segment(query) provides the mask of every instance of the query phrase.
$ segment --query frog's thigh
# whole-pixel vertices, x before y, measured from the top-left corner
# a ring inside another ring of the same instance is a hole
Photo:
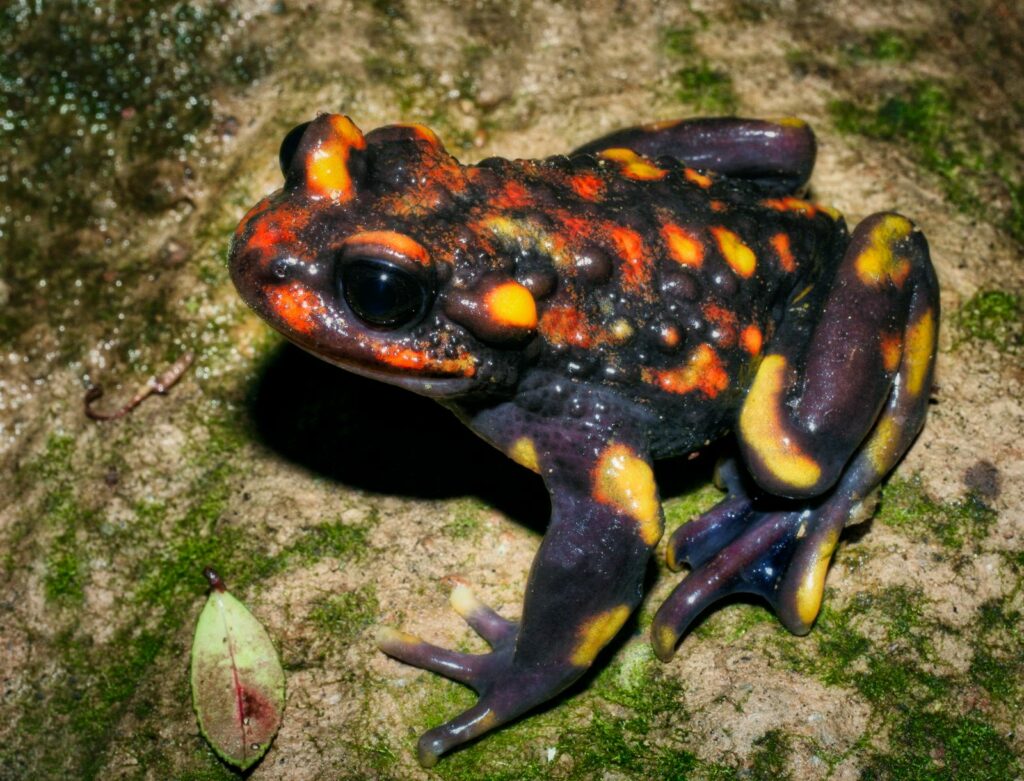
[[[612,148],[626,148],[652,159],[665,156],[674,158],[691,167],[709,170],[732,177],[753,180],[769,191],[780,193],[793,193],[808,181],[813,167],[816,151],[815,137],[809,126],[801,120],[793,118],[771,121],[730,117],[663,121],[620,130],[597,139],[575,150],[572,154],[593,154]]]
[[[793,498],[820,494],[836,483],[845,465],[870,432],[880,479],[902,454],[920,426],[930,386],[938,320],[937,286],[923,235],[905,218],[895,214],[876,214],[859,224],[828,289],[803,291],[795,297],[758,370],[740,414],[738,435],[745,462],[759,484],[768,492]],[[884,404],[898,396],[907,409],[898,414],[891,410],[879,417]]]

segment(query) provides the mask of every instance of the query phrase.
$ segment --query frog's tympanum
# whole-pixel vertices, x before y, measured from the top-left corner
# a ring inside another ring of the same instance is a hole
[[[462,166],[427,127],[395,124],[364,134],[344,115],[323,115],[290,131],[279,153],[285,186],[253,207],[238,227],[230,257],[231,277],[246,302],[293,343],[342,368],[435,398],[485,440],[543,478],[551,498],[551,521],[531,569],[520,620],[506,620],[459,585],[452,593],[452,606],[493,649],[481,655],[446,650],[391,628],[378,635],[384,653],[474,688],[477,704],[421,737],[418,756],[424,765],[550,699],[582,676],[640,603],[646,565],[664,530],[652,460],[695,450],[733,431],[739,456],[718,469],[728,494],[715,508],[679,528],[667,543],[668,566],[690,571],[660,608],[651,627],[654,652],[667,661],[689,624],[710,604],[738,591],[763,596],[791,632],[807,633],[820,609],[826,572],[841,531],[901,457],[922,426],[932,381],[939,311],[937,285],[924,236],[907,218],[891,212],[869,216],[850,233],[836,210],[799,198],[815,161],[815,136],[802,120],[702,119],[659,123],[612,133],[569,154],[540,160],[488,159]]]

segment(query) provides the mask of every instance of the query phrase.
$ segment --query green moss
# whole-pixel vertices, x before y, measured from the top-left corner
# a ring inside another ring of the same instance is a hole
[[[981,686],[994,698],[1017,713],[1024,709],[1024,614],[1011,603],[1012,597],[1007,596],[986,602],[980,607],[972,635],[973,642],[973,656],[969,670],[969,676],[972,682]]]
[[[987,723],[971,716],[955,716],[932,712],[914,712],[897,720],[893,726],[896,746],[892,751],[875,753],[861,772],[863,781],[1002,781],[1016,777],[1022,768],[1011,744]]]
[[[443,530],[448,536],[454,539],[477,539],[482,533],[482,513],[486,506],[476,501],[466,499],[458,501],[452,520],[444,525]]]
[[[925,493],[918,477],[908,480],[893,478],[883,489],[877,517],[879,521],[893,527],[916,533],[924,533],[949,548],[959,548],[969,541],[977,543],[985,538],[996,519],[996,513],[973,492],[967,494],[964,499],[953,502],[937,502]]]
[[[303,532],[282,554],[283,559],[294,557],[300,562],[305,565],[326,557],[342,560],[358,559],[365,555],[368,545],[368,533],[378,519],[374,517],[361,524],[346,524],[339,521],[325,522],[314,526]]]
[[[864,40],[850,45],[846,50],[847,55],[856,60],[867,60],[883,62],[905,63],[913,60],[918,51],[919,44],[898,30],[883,29],[872,32]]]
[[[377,619],[379,612],[379,607],[374,586],[367,586],[357,590],[329,596],[315,601],[308,615],[308,620],[315,625],[334,647],[342,647],[347,645],[364,629]]]
[[[770,730],[754,741],[754,751],[751,759],[750,778],[754,781],[789,781],[791,776],[787,769],[788,759],[792,751],[792,741],[790,737],[780,730]]]
[[[956,340],[956,346],[966,342],[979,341],[990,342],[1003,352],[1014,352],[1024,347],[1024,299],[1019,295],[1007,292],[994,290],[992,291],[979,291],[966,301],[953,318],[953,322],[959,333]]]
[[[960,695],[973,672],[966,677],[941,660],[935,650],[937,639],[956,631],[927,615],[927,601],[921,592],[899,587],[873,594],[859,594],[843,609],[825,607],[808,642],[780,636],[776,640],[786,659],[796,668],[820,678],[824,683],[855,689],[871,706],[874,725],[857,753],[863,757],[862,779],[923,780],[1012,778],[1020,768],[1011,748],[998,729],[975,712],[963,712]],[[977,626],[1001,627],[1013,617],[990,605],[988,616],[983,609]],[[883,726],[889,735],[890,750],[877,749],[877,736]]]
[[[829,106],[830,115],[840,131],[893,142],[910,152],[919,164],[938,176],[950,201],[969,214],[994,220],[1019,241],[1024,241],[1024,179],[1021,172],[1019,150],[999,140],[1007,136],[997,128],[988,128],[969,107],[969,100],[960,97],[962,93],[970,94],[970,85],[952,85],[924,80],[898,86],[871,106],[848,100],[833,101]]]
[[[35,4],[18,0],[0,8],[0,40],[5,62],[0,78],[0,143],[7,152],[0,167],[0,198],[7,209],[0,221],[0,276],[10,284],[11,299],[0,319],[0,338],[15,338],[28,324],[42,321],[67,326],[60,347],[71,356],[81,349],[78,325],[124,327],[120,314],[142,329],[141,309],[147,305],[131,295],[153,269],[153,259],[124,252],[122,220],[137,220],[142,212],[174,210],[186,202],[188,171],[181,161],[213,118],[213,92],[245,85],[266,72],[281,44],[263,38],[256,20],[223,3],[190,4],[153,0],[88,7],[73,3]],[[124,284],[112,285],[111,272]],[[169,326],[159,330],[165,340]]]
[[[86,566],[78,554],[74,530],[67,530],[51,546],[46,556],[45,565],[44,588],[46,597],[49,601],[76,604],[80,604],[84,598],[84,587],[86,575]]]
[[[860,593],[842,610],[831,609],[828,598],[811,636],[815,642],[809,644],[780,634],[776,640],[784,649],[791,664],[806,673],[815,675],[828,684],[853,687],[877,709],[884,711],[912,703],[924,707],[949,691],[950,677],[931,671],[931,664],[934,660],[933,635],[946,630],[936,622],[927,620],[924,615],[925,597],[921,592],[901,587],[893,587],[874,594]],[[874,642],[861,626],[884,633],[885,643]]]
[[[695,39],[695,29],[688,27],[666,29],[662,31],[662,49],[666,56],[677,65],[669,80],[672,96],[679,101],[693,107],[697,113],[724,114],[734,113],[738,106],[738,100],[732,86],[732,80],[728,73],[713,66],[701,53]]]

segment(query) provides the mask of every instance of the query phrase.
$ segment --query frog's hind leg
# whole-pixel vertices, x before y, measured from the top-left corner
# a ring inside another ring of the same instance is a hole
[[[809,630],[819,610],[827,567],[843,527],[864,508],[879,483],[905,453],[923,425],[933,374],[938,318],[938,288],[923,236],[903,217],[889,214],[872,216],[858,227],[835,277],[820,293],[803,291],[794,300],[768,355],[763,360],[740,415],[739,443],[751,476],[766,493],[747,488],[736,478],[729,481],[729,495],[709,513],[677,530],[669,542],[669,566],[690,565],[692,572],[659,609],[653,628],[654,648],[661,658],[669,658],[686,627],[710,604],[732,593],[753,593],[766,598],[789,630],[802,635]]]
[[[611,148],[626,148],[652,159],[670,157],[683,162],[690,167],[714,171],[724,175],[751,181],[773,194],[793,193],[805,185],[809,178],[815,161],[816,143],[812,129],[802,120],[790,118],[776,122],[728,117],[678,120],[642,125],[614,132],[579,147],[572,154],[595,154]]]

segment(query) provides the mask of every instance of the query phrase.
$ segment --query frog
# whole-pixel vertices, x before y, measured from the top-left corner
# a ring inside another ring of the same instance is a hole
[[[376,642],[385,655],[473,688],[476,704],[420,736],[416,749],[422,765],[531,711],[576,683],[621,632],[643,599],[645,575],[666,527],[653,462],[727,443],[715,477],[725,494],[713,508],[678,527],[664,544],[667,567],[687,572],[654,615],[649,637],[657,658],[670,661],[690,625],[708,608],[730,595],[749,594],[767,603],[787,629],[801,636],[810,630],[821,608],[826,575],[843,528],[868,512],[881,482],[902,458],[923,426],[933,381],[939,318],[938,284],[925,237],[915,224],[895,211],[871,214],[849,231],[840,212],[805,197],[818,146],[812,128],[800,119],[691,118],[643,124],[608,133],[570,152],[541,159],[488,158],[462,165],[428,127],[395,123],[364,133],[346,115],[323,113],[289,131],[278,152],[284,185],[248,211],[234,234],[229,259],[230,275],[244,302],[291,342],[341,369],[433,398],[479,436],[542,479],[550,499],[550,520],[529,572],[520,618],[501,616],[463,583],[452,588],[450,604],[491,649],[483,654],[450,650],[395,628],[381,628]],[[422,447],[412,431],[405,447]]]

